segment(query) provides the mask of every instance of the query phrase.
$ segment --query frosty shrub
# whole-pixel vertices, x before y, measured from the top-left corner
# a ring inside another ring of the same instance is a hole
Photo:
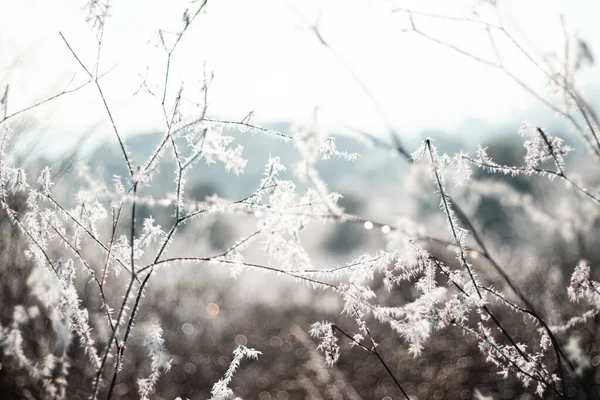
[[[367,398],[443,398],[409,383],[411,365],[437,364],[445,369],[443,356],[458,342],[476,350],[490,372],[521,383],[511,389],[549,398],[599,398],[597,330],[600,306],[600,284],[595,276],[600,258],[597,248],[600,196],[595,170],[600,159],[599,119],[574,79],[587,58],[584,42],[565,33],[565,55],[541,60],[506,26],[494,1],[483,5],[475,16],[455,17],[399,8],[391,10],[412,34],[470,58],[510,79],[567,122],[579,139],[567,140],[557,131],[525,122],[519,131],[524,147],[522,164],[506,165],[492,157],[494,149],[479,146],[471,153],[445,154],[437,149],[435,138],[426,139],[416,149],[408,149],[363,81],[315,25],[309,25],[320,44],[348,68],[389,129],[389,141],[364,132],[350,132],[368,149],[376,149],[408,165],[405,182],[419,203],[439,202],[439,209],[426,216],[408,213],[384,220],[344,212],[343,193],[334,193],[318,167],[322,161],[355,162],[360,155],[336,147],[336,140],[320,128],[317,110],[311,122],[294,125],[289,134],[255,125],[252,113],[241,119],[221,120],[210,114],[208,95],[214,76],[205,69],[199,91],[188,95],[185,83],[175,87],[172,69],[183,57],[177,47],[209,8],[208,0],[190,2],[176,31],[159,30],[154,44],[163,51],[162,64],[148,66],[160,79],[142,77],[139,94],[155,99],[164,122],[161,140],[142,163],[136,148],[129,148],[103,87],[103,78],[111,73],[100,64],[104,34],[111,9],[109,2],[92,0],[84,9],[96,39],[96,62],[84,60],[65,33],[58,37],[85,80],[22,110],[12,109],[6,83],[0,118],[0,197],[4,221],[2,246],[4,280],[0,326],[0,361],[17,371],[30,396],[42,398],[114,398],[119,397],[160,398],[160,383],[178,360],[170,352],[169,325],[158,318],[175,318],[180,291],[174,287],[165,313],[140,312],[147,303],[159,307],[147,293],[150,283],[188,267],[225,269],[245,285],[252,270],[277,277],[272,285],[290,280],[311,290],[316,300],[325,292],[339,299],[338,317],[303,326],[315,342],[309,361],[332,368],[332,375],[344,377],[344,356],[352,351],[377,363],[385,391],[374,392]],[[17,118],[62,96],[75,96],[83,89],[94,90],[112,130],[126,174],[114,177],[109,185],[80,163],[75,166],[82,187],[58,185],[59,171],[45,166],[33,176],[10,154]],[[245,198],[229,199],[215,195],[190,200],[187,181],[201,164],[216,164],[231,174],[243,176],[248,162],[237,135],[266,136],[296,149],[298,160],[288,163],[277,153],[267,157],[262,178]],[[305,232],[333,224],[358,227],[382,238],[377,248],[332,267],[312,253]],[[486,58],[433,36],[422,27],[433,20],[472,25],[488,36],[495,58]],[[224,400],[238,396],[233,387],[236,370],[261,361],[262,348],[249,348],[244,337],[211,387],[210,398]],[[192,226],[204,227],[216,216],[235,216],[239,235],[218,252],[184,240]],[[489,235],[478,219],[479,206],[493,197],[516,222],[515,249]],[[508,44],[554,87],[555,94],[540,93],[505,65],[497,47]],[[175,178],[169,190],[158,196],[149,189],[169,159]],[[319,398],[314,384],[300,371],[295,383],[289,383],[301,398]],[[510,185],[512,177],[525,177],[539,192],[525,193]],[[336,379],[335,389],[351,398],[360,398],[351,390],[352,378]],[[167,226],[142,212],[167,209]],[[116,386],[127,379],[137,382],[135,390],[116,394]],[[292,336],[310,350],[311,339],[297,332]],[[567,298],[572,302],[555,309],[557,297]],[[287,315],[290,328],[299,316]],[[317,365],[318,377],[330,374]],[[218,305],[212,304],[209,313],[218,313]],[[181,328],[192,335],[194,326]],[[389,196],[383,190],[372,196]]]

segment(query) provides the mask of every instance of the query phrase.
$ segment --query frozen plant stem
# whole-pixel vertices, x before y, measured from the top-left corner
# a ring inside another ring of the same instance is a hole
[[[134,172],[122,139],[111,112],[99,82],[97,75],[95,76],[91,73],[79,58],[75,52],[72,48],[67,40],[60,31],[59,34],[63,40],[69,50],[73,56],[94,83],[97,89],[112,126],[114,132],[116,136],[129,171],[131,177],[133,181]]]
[[[361,343],[357,341],[351,336],[344,331],[336,325],[332,323],[332,328],[336,329],[339,332],[350,340],[355,344],[364,350],[375,355],[383,366],[405,398],[408,400],[410,400],[408,395],[404,390],[399,382],[391,370],[378,351],[377,346],[373,344],[370,349]]]
[[[432,170],[442,203],[442,207],[447,219],[452,236],[453,242],[457,249],[457,257],[461,265],[467,272],[472,283],[474,289],[481,303],[481,308],[491,319],[509,341],[513,347],[524,360],[528,362],[533,361],[520,347],[502,325],[485,303],[485,300],[480,292],[479,285],[469,264],[466,258],[464,244],[464,235],[458,236],[456,223],[453,213],[449,203],[449,197],[442,182],[440,167],[437,157],[432,148],[430,139],[426,139],[425,146],[430,158]],[[566,397],[566,388],[560,359],[560,355],[557,354],[559,366],[559,372],[561,376],[562,395]]]
[[[488,23],[478,19],[462,18],[455,18],[442,15],[420,12],[398,7],[395,11],[407,13],[411,26],[409,31],[431,42],[450,49],[483,65],[499,70],[536,99],[553,111],[567,119],[585,141],[598,160],[600,160],[600,140],[597,133],[600,122],[594,111],[578,92],[567,75],[556,74],[541,65],[508,31],[503,24],[501,17],[499,25]],[[572,100],[575,104],[579,113],[583,119],[589,132],[585,131],[570,110],[564,110],[553,104],[536,91],[505,66],[497,51],[496,41],[491,31],[498,31],[544,75],[550,81],[562,89],[566,98]],[[417,27],[414,16],[443,19],[447,20],[479,24],[486,29],[492,47],[497,57],[497,61],[490,61],[442,39],[438,39]]]
[[[448,224],[451,231],[453,242],[457,249],[458,256],[461,266],[466,269],[468,273],[479,298],[483,301],[483,299],[472,271],[466,259],[464,247],[463,238],[459,239],[452,210],[449,204],[449,199],[441,180],[438,161],[433,152],[431,147],[431,143],[428,138],[425,142],[431,161],[431,166],[439,192],[442,201],[443,209],[447,218]]]
[[[135,267],[135,238],[136,216],[136,198],[138,182],[133,182],[133,192],[132,217],[130,235],[131,257],[130,263],[132,272],[132,274],[125,297],[120,309],[118,323],[120,322],[128,300],[129,294],[134,285],[137,274]],[[107,398],[109,400],[111,399],[116,382],[117,377],[122,367],[124,353],[135,316],[137,308],[137,300],[136,302],[136,306],[134,306],[125,334],[120,347],[117,351],[116,363]],[[111,343],[106,347],[110,350]],[[148,279],[149,273],[146,277],[145,281]]]
[[[135,196],[137,192],[137,181],[133,186],[133,193],[134,199],[132,207],[132,216],[130,241],[131,245],[131,258],[130,262],[131,272],[131,277],[122,303],[116,321],[116,325],[106,346],[102,361],[94,382],[92,399],[97,398],[99,386],[106,363],[112,347],[112,343],[117,337],[119,327],[131,292],[135,283],[138,278],[137,273],[135,270],[134,257],[135,223],[135,215],[136,205]],[[120,370],[129,330],[132,324],[128,324],[126,334],[120,346],[117,346],[116,351],[117,353],[115,369],[109,390],[108,399],[111,398],[118,373]]]

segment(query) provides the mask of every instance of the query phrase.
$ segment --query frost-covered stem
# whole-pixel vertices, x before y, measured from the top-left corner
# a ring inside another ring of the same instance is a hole
[[[200,118],[193,121],[176,130],[176,132],[186,129],[202,121],[211,122],[221,124],[230,125],[247,128],[263,132],[267,134],[279,137],[287,141],[293,140],[293,137],[290,136],[283,133],[272,130],[256,125],[250,123],[245,121],[235,121],[225,120],[210,118]]]
[[[9,218],[13,219],[19,226],[24,233],[29,237],[32,242],[41,252],[46,260],[46,261],[56,276],[60,278],[57,271],[44,248],[40,245],[37,241],[25,227],[20,219],[15,215],[11,215],[12,211],[4,201],[3,206],[9,215]],[[105,361],[104,359],[98,370],[98,374],[101,374],[102,368]],[[112,333],[113,338],[116,333],[116,325]],[[93,398],[96,399],[96,393]],[[63,288],[67,289],[66,288],[63,284]]]
[[[600,204],[600,198],[596,197],[586,189],[578,185],[565,174],[561,174],[555,171],[535,167],[528,169],[521,167],[510,166],[486,163],[468,157],[464,155],[462,157],[470,162],[483,169],[487,169],[491,172],[502,172],[507,171],[513,174],[528,174],[533,171],[541,175],[553,175],[565,181],[576,190],[580,192],[592,200],[596,203]],[[366,137],[373,143],[379,147],[390,150],[395,150],[394,146],[383,142],[376,137],[366,132],[360,132],[361,135]],[[475,236],[475,231],[469,221],[469,220],[459,206],[453,202],[455,210],[460,216],[461,220],[465,221],[469,225],[468,228]],[[407,162],[410,162],[410,158],[405,158]],[[452,198],[448,195],[451,202],[452,202]],[[404,154],[398,153],[402,156]]]
[[[558,366],[558,371],[561,381],[563,393],[566,393],[566,385],[564,377],[562,358],[564,359],[569,367],[571,373],[574,373],[575,368],[563,351],[559,341],[548,325],[521,291],[517,289],[503,269],[499,267],[491,257],[488,258],[497,271],[500,272],[513,291],[524,303],[528,309],[524,309],[523,311],[534,317],[543,327],[551,341],[553,349]]]
[[[589,131],[593,138],[598,149],[594,148],[594,143],[591,142],[587,136],[584,136],[590,147],[594,152],[594,153],[598,155],[600,147],[600,140],[596,132],[598,126],[600,125],[597,117],[590,106],[580,96],[572,85],[568,85],[565,83],[562,87],[565,92],[573,99],[578,110],[584,119]],[[554,81],[558,84],[558,79]],[[591,115],[592,120],[589,119]]]
[[[6,202],[2,201],[3,208],[5,208],[9,218],[17,222],[17,223],[21,229],[29,238],[36,247],[39,248],[50,267],[54,272],[57,277],[59,276],[52,262],[43,246],[38,243],[38,242],[23,224],[23,222],[17,217],[16,212],[13,211]]]
[[[151,366],[151,372],[148,378],[138,380],[139,392],[141,400],[149,400],[149,395],[154,392],[156,388],[156,384],[162,373],[165,373],[169,371],[171,367],[171,361],[167,359],[164,346],[163,331],[157,322],[153,327],[146,340],[146,346],[152,361]]]
[[[241,246],[242,246],[256,236],[263,232],[263,229],[259,229],[254,232],[243,239],[235,243],[230,247],[223,252],[223,253],[215,257],[224,257],[231,253],[233,251]]]
[[[509,300],[501,293],[497,291],[491,287],[483,286],[481,284],[480,288],[484,291],[489,293],[500,301],[504,303],[513,309],[523,313],[528,314],[533,318],[537,318],[533,312],[525,308],[523,308],[514,303]]]
[[[103,268],[102,279],[100,280],[101,284],[101,289],[105,282],[108,268],[110,261],[114,240],[116,233],[116,229],[118,225],[118,222],[120,218],[122,207],[120,204],[116,215],[113,207],[112,212],[112,231],[110,240],[108,248],[108,251],[105,263]]]
[[[499,320],[495,317],[485,304],[481,308],[492,320],[496,326],[500,329],[502,333],[509,341],[515,350],[527,361],[532,361],[530,357],[520,349],[518,345],[501,324]],[[469,295],[462,286],[453,279],[449,271],[445,268],[441,262],[431,255],[430,258],[439,269],[456,288],[465,296],[469,297]],[[530,311],[522,309],[500,296],[499,296],[493,291],[478,284],[478,288],[480,288],[496,295],[509,304],[510,306],[523,312],[531,313]],[[562,368],[560,357],[557,352],[558,363],[560,368],[559,371],[561,378],[561,383],[563,387],[563,393],[566,393],[565,390]],[[560,348],[557,343],[553,342],[556,351]],[[552,335],[551,340],[554,336],[550,330],[549,336]],[[542,321],[544,326],[548,326]],[[538,362],[537,362],[540,367],[539,360]],[[548,327],[546,331],[549,331]],[[541,320],[538,316],[537,318]]]
[[[110,0],[107,0],[104,8],[104,12],[101,17],[102,21],[99,25],[97,36],[98,45],[97,50],[96,61],[94,71],[94,79],[98,81],[98,76],[100,65],[100,58],[103,41],[104,31],[105,24],[104,21],[108,15],[108,11],[110,8]]]
[[[179,167],[177,182],[177,197],[175,206],[176,212],[176,221],[169,233],[157,255],[155,262],[160,258],[168,243],[172,235],[175,233],[178,226],[181,222],[180,214],[181,210],[181,204],[184,167],[181,162],[173,137],[171,136],[172,145],[175,158]],[[123,357],[133,324],[143,296],[144,291],[154,270],[153,267],[145,276],[138,290],[134,304],[127,326],[117,360],[117,367],[122,361]],[[137,182],[134,182],[133,189],[134,200],[133,204],[132,217],[131,248],[131,254],[132,271],[134,271],[134,262],[135,204],[136,206],[135,196],[137,188]],[[110,400],[116,381],[117,376],[120,368],[116,367],[109,391],[108,399]],[[138,275],[145,269],[142,269],[134,275]]]
[[[487,27],[500,29],[527,58],[531,61],[553,82],[567,91],[576,104],[585,121],[592,136],[591,140],[581,126],[570,112],[563,110],[550,102],[520,79],[500,62],[493,62],[482,58],[457,46],[438,38],[432,36],[417,28],[413,16],[420,14],[414,11],[405,9],[398,10],[406,12],[409,17],[411,24],[411,31],[427,40],[453,50],[460,54],[487,66],[500,70],[523,89],[549,108],[555,112],[566,118],[586,141],[597,158],[600,159],[600,141],[586,111],[592,110],[587,104],[583,104],[582,99],[577,94],[573,92],[573,88],[565,86],[563,82],[543,69],[504,28],[481,22]],[[453,19],[444,16],[434,15],[438,18],[442,18]],[[597,117],[594,121],[598,124]],[[594,117],[594,113],[590,114]]]
[[[541,325],[548,326],[533,308],[523,295],[517,288],[510,278],[491,256],[488,251],[484,243],[477,233],[475,229],[469,221],[466,215],[462,211],[459,214],[460,218],[467,223],[472,232],[477,243],[481,246],[481,250],[468,248],[469,251],[474,251],[485,257],[502,276],[519,297],[523,299],[526,304],[530,306],[531,310],[520,309],[537,318]],[[329,217],[338,219],[341,221],[345,221],[359,223],[363,223],[368,220],[363,218],[347,214],[343,214],[341,217],[325,215],[321,217]],[[301,271],[303,273],[332,273],[352,267],[353,263],[327,271],[310,269]],[[422,236],[415,239],[422,240],[431,241],[445,245],[454,245],[453,243],[433,237]],[[554,334],[548,330],[548,334],[553,344],[555,352],[559,351],[561,355],[562,353],[559,342]],[[398,230],[398,228],[377,221],[369,220],[375,226],[382,227],[386,226],[393,230]],[[201,210],[194,213],[201,213],[206,210]],[[519,306],[513,305],[513,308],[519,309]],[[563,356],[567,363],[570,361]],[[502,331],[506,335],[506,330]],[[454,205],[455,209],[459,206]],[[483,288],[481,285],[477,287]],[[510,343],[514,344],[514,340]]]
[[[234,356],[227,369],[223,377],[213,385],[211,392],[211,400],[225,400],[230,399],[233,395],[233,391],[228,387],[232,380],[235,373],[239,367],[241,362],[244,357],[252,359],[257,359],[261,352],[241,345],[234,350],[233,354]]]
[[[235,260],[229,260],[220,258],[226,253],[220,255],[209,257],[179,257],[160,260],[139,269],[138,275],[148,270],[154,271],[154,268],[162,264],[181,262],[196,262],[194,263],[208,262],[225,264],[235,266],[241,265],[249,268],[267,271],[288,276],[318,287],[330,290],[338,294],[343,293],[349,297],[372,311],[376,311],[376,307],[364,300],[356,296],[351,293],[347,293],[337,285],[329,283],[305,276],[306,271],[298,271],[296,272],[269,266],[254,263],[242,262]],[[382,318],[392,321],[390,317],[382,314]]]
[[[566,393],[561,393],[555,386],[554,384],[548,381],[544,378],[540,376],[536,376],[524,370],[517,364],[499,348],[496,345],[493,341],[488,338],[485,334],[481,334],[468,327],[463,325],[456,321],[454,321],[453,324],[458,327],[462,329],[463,331],[472,335],[488,344],[490,346],[511,365],[519,372],[536,381],[544,384],[552,390],[556,394],[564,397]],[[491,357],[498,358],[492,354],[489,354]]]
[[[99,386],[102,375],[109,355],[112,347],[112,343],[116,338],[118,330],[124,311],[137,276],[132,274],[130,281],[125,294],[124,299],[119,311],[116,321],[115,329],[114,329],[108,342],[105,349],[102,360],[94,381],[92,394],[91,399],[94,400],[97,398],[98,394]],[[117,356],[120,352],[120,350],[124,344],[123,344],[119,347],[117,347]]]
[[[215,262],[233,265],[241,265],[252,268],[265,270],[282,274],[314,284],[332,289],[338,290],[337,286],[332,284],[320,281],[289,271],[277,268],[259,264],[230,260],[218,259],[214,257],[176,257],[167,259],[160,260],[154,263],[141,268],[138,273],[141,273],[147,270],[152,269],[159,265],[167,263],[184,262]]]
[[[479,235],[477,230],[471,225],[469,220],[465,215],[464,221],[466,221],[475,240],[481,249],[481,253],[490,263],[497,273],[499,273],[506,283],[525,305],[527,308],[526,312],[535,318],[545,329],[551,341],[558,365],[559,373],[563,387],[563,392],[565,392],[564,383],[564,376],[562,363],[562,359],[565,360],[572,374],[575,369],[570,361],[563,351],[559,341],[548,325],[522,291],[516,285],[500,265],[490,254],[485,243]],[[561,173],[561,178],[568,180],[565,175]]]
[[[84,231],[88,234],[91,239],[96,243],[108,254],[109,250],[105,245],[76,218],[53,198],[51,195],[47,195],[47,198],[62,212],[68,217]],[[116,257],[116,261],[128,272],[133,275],[132,271],[127,267],[123,261]],[[136,276],[135,279],[139,281],[139,280]]]
[[[182,220],[178,218],[169,232],[160,249],[153,264],[142,268],[135,274],[138,275],[149,269],[149,271],[144,278],[137,293],[133,308],[128,322],[127,327],[121,348],[119,351],[119,356],[118,360],[122,358],[125,350],[125,346],[129,337],[133,325],[145,288],[148,283],[150,278],[154,271],[154,266],[160,263],[159,260],[171,238],[175,233],[179,224],[180,224]],[[118,372],[118,369],[115,369],[111,383],[109,394],[107,399],[110,400],[115,385]],[[131,288],[131,284],[128,290],[128,292]],[[177,210],[180,207],[176,206]]]
[[[79,250],[72,245],[69,241],[45,215],[40,211],[39,207],[35,206],[35,210],[39,216],[43,218],[57,235],[75,254],[79,259],[82,263],[93,280],[98,286],[101,290],[101,284],[96,275],[94,271],[85,259]],[[103,302],[105,302],[105,298],[103,298]]]
[[[180,221],[180,216],[182,205],[182,188],[183,172],[183,168],[180,167],[178,172],[177,181],[176,197],[175,214],[176,221]]]
[[[163,139],[157,148],[152,155],[148,160],[142,169],[141,176],[145,175],[152,168],[154,164],[161,154],[164,147],[171,137],[172,134],[169,129],[168,131],[163,138]]]
[[[155,263],[159,260],[162,254],[166,248],[172,237],[176,232],[178,226],[181,222],[181,220],[178,220],[172,227],[168,233],[161,247],[158,252],[154,262]],[[139,272],[143,272],[146,268],[142,268]]]
[[[124,353],[132,326],[139,301],[139,293],[138,298],[132,311],[121,346],[117,350],[117,354],[115,368],[109,390],[107,399],[110,400],[112,395],[118,374],[120,372],[123,360]],[[136,198],[138,182],[134,180],[133,185],[133,198],[130,235],[130,246],[131,248],[130,259],[132,275],[128,289],[128,294],[135,281],[134,279],[139,273],[135,271],[135,238],[136,216]],[[127,294],[121,306],[119,316],[122,315],[127,304],[128,296]],[[148,279],[147,275],[144,282]],[[120,317],[117,322],[120,323]],[[141,170],[138,167],[138,172]]]
[[[260,205],[248,202],[248,200],[252,198],[256,195],[265,190],[272,189],[277,185],[270,185],[268,186],[262,187],[258,189],[250,195],[242,199],[230,202],[230,205],[234,206],[235,205],[248,205],[257,207]],[[201,209],[189,213],[186,215],[181,217],[179,223],[182,223],[201,214],[207,213],[210,210],[206,209]],[[262,209],[268,209],[271,207],[267,205],[262,205]],[[253,213],[257,210],[252,209],[254,210],[249,211]],[[246,207],[243,211],[247,211]]]
[[[71,80],[65,88],[60,92],[50,96],[42,100],[24,108],[7,115],[4,115],[2,119],[0,119],[0,124],[4,122],[25,112],[29,111],[52,101],[58,98],[68,94],[73,93],[82,89],[92,83],[94,79],[90,79],[83,83],[71,89],[67,89],[71,84],[73,80]],[[98,81],[99,80],[106,75],[109,71],[108,71],[98,77]],[[5,108],[5,112],[8,110]]]
[[[359,261],[351,263],[345,265],[330,269],[326,270],[318,269],[306,269],[301,272],[305,273],[329,274],[334,274],[344,270],[352,268],[363,264],[363,261]],[[372,263],[377,261],[383,258],[383,254],[381,255],[370,259],[366,262]]]
[[[472,159],[464,155],[463,158],[483,169],[485,169],[491,172],[499,172],[506,171],[512,173],[513,175],[520,174],[528,174],[531,170],[541,175],[552,175],[561,178],[575,189],[588,197],[596,203],[600,204],[600,199],[592,194],[586,189],[578,185],[567,176],[558,172],[550,170],[538,168],[533,168],[529,169],[522,167],[509,166],[492,163],[488,163]]]
[[[116,384],[116,380],[121,368],[123,361],[124,353],[126,349],[126,345],[130,335],[133,324],[143,293],[144,289],[147,284],[150,277],[153,271],[152,269],[146,276],[142,282],[138,291],[134,305],[132,309],[131,315],[129,319],[124,337],[120,348],[118,352],[117,360],[115,370],[112,378],[107,400],[111,399],[114,388]]]
[[[134,181],[133,186],[133,199],[131,220],[130,235],[130,264],[132,275],[136,276],[135,265],[135,239],[136,217],[136,204],[137,206],[136,198],[138,181]]]
[[[531,361],[530,357],[522,351],[514,340],[487,306],[483,303],[484,299],[480,291],[479,286],[469,265],[466,259],[464,246],[458,236],[457,229],[449,203],[448,196],[444,187],[439,171],[439,165],[431,147],[430,139],[426,139],[425,144],[431,160],[431,164],[434,177],[442,202],[442,206],[448,221],[454,244],[457,248],[458,258],[461,266],[465,268],[468,274],[479,299],[482,302],[481,309],[486,312],[503,334],[507,338],[518,353],[527,361]],[[470,296],[468,293],[460,288],[466,296]]]
[[[448,203],[448,196],[441,180],[438,169],[438,163],[434,156],[430,141],[428,138],[425,142],[431,159],[432,168],[438,189],[441,197],[444,210],[451,231],[454,244],[457,247],[459,255],[459,260],[461,264],[467,271],[480,300],[484,300],[479,290],[476,280],[466,259],[463,245],[458,236],[450,207]]]
[[[163,93],[161,104],[164,106],[166,100],[166,96],[169,79],[170,67],[171,61],[171,57],[178,45],[181,39],[193,21],[201,12],[207,4],[208,0],[204,0],[202,4],[190,19],[186,23],[182,31],[177,34],[177,37],[175,42],[171,48],[167,50],[167,61],[165,75]]]
[[[541,324],[547,328],[547,331],[552,341],[558,361],[559,367],[561,364],[560,357],[558,352],[563,353],[559,345],[558,340],[548,327],[546,323],[535,310],[532,304],[527,299],[523,293],[518,289],[512,280],[504,270],[488,252],[487,247],[475,228],[471,223],[469,219],[455,203],[455,207],[461,216],[462,220],[466,223],[472,234],[475,240],[482,250],[481,254],[487,259],[494,268],[502,277],[509,286],[531,311],[530,312]],[[562,376],[562,367],[559,372]]]
[[[465,252],[462,241],[458,237],[457,231],[448,200],[448,196],[439,173],[439,166],[431,146],[430,140],[426,139],[426,144],[430,158],[435,179],[442,201],[443,206],[453,238],[454,244],[458,249],[459,260],[461,264],[466,270],[469,276],[473,286],[481,302],[485,301],[484,300],[474,275],[466,259]],[[487,306],[484,302],[481,307],[501,331],[518,353],[527,361],[531,361],[531,359],[527,354],[523,352],[514,340]],[[484,243],[480,238],[477,242]],[[467,296],[469,295],[464,291]],[[509,277],[504,274],[507,278]]]
[[[348,334],[338,326],[335,324],[331,324],[331,327],[339,332],[346,337],[356,345],[366,351],[372,353],[374,353],[374,348],[369,348],[364,345]]]
[[[386,370],[389,375],[407,400],[410,400],[410,398],[404,390],[399,382],[387,364],[383,359],[379,353],[376,346],[374,345],[370,348],[368,348],[356,340],[351,336],[334,324],[331,324],[332,328],[335,329],[354,343],[364,350],[369,352],[375,355]]]
[[[184,222],[194,217],[207,212],[207,210],[198,210],[183,216],[179,217],[175,222],[167,234],[164,241],[156,255],[153,264],[142,268],[139,273],[143,272],[151,268],[155,265],[159,263],[159,261],[171,240],[176,233],[179,226]],[[255,194],[263,190],[268,189],[263,187],[258,189],[255,193],[243,199],[234,202],[231,204],[243,204],[250,198]],[[249,238],[245,239],[248,240]]]
[[[572,79],[570,79],[571,74],[569,70],[569,41],[564,16],[561,16],[561,22],[564,38],[564,71],[562,77],[558,77],[548,73],[546,74],[552,81],[563,89],[565,105],[568,107],[570,97],[573,100],[578,110],[584,119],[589,130],[596,143],[596,145],[600,150],[600,141],[597,136],[596,129],[600,125],[596,115],[587,102],[580,97]],[[590,120],[588,113],[590,114],[595,124],[595,127]]]
[[[351,76],[355,82],[360,88],[368,99],[381,120],[386,126],[389,135],[394,144],[394,149],[404,157],[408,159],[410,155],[401,142],[398,134],[383,108],[377,98],[364,81],[358,74],[352,66],[323,36],[319,28],[318,23],[310,23],[304,15],[299,10],[292,6],[297,14],[302,18],[313,33],[321,45],[331,53]]]
[[[204,84],[202,90],[203,91],[204,103],[202,111],[201,118],[205,118],[207,113],[208,107],[208,91],[212,82],[214,78],[214,74],[212,71],[211,74],[210,80],[208,80],[206,74],[206,63],[204,63],[203,70],[204,80]]]
[[[569,367],[571,373],[574,373],[575,369],[571,362],[564,353],[558,339],[546,322],[538,314],[528,303],[529,309],[523,308],[511,302],[501,294],[490,288],[481,286],[481,288],[494,296],[512,308],[521,312],[529,315],[540,323],[548,336],[550,338],[557,362],[558,366],[558,371],[563,391],[566,393],[565,381],[564,376],[562,360],[564,359]]]
[[[6,154],[10,141],[10,137],[12,132],[10,128],[6,127],[3,133],[2,138],[0,142],[0,198],[6,207],[8,207],[5,190],[6,170],[5,161],[6,163]]]
[[[489,309],[486,304],[482,308],[491,318],[495,324],[501,331],[504,336],[508,339],[511,344],[526,361],[533,361],[527,354],[523,352],[515,341],[506,330],[495,316]]]
[[[205,141],[206,136],[208,131],[208,128],[204,128],[201,136],[201,140],[203,140],[202,144],[202,148],[192,156],[183,164],[181,168],[185,170],[186,169],[194,163],[203,153],[203,149]]]
[[[556,152],[557,151],[552,144],[549,139],[545,132],[539,127],[536,127],[536,130],[540,135],[544,141],[549,150],[550,154],[554,160],[556,166],[559,172],[558,176],[563,176],[564,178],[564,172],[561,166],[561,163]]]
[[[125,341],[119,346],[117,338],[118,328],[121,323],[129,297],[136,280],[139,280],[134,268],[134,244],[133,240],[135,235],[135,208],[136,206],[135,195],[137,191],[137,182],[134,182],[134,199],[132,209],[131,247],[132,251],[131,258],[131,278],[128,286],[116,320],[116,324],[109,340],[106,346],[100,367],[96,375],[93,387],[92,399],[96,399],[98,394],[100,380],[112,347],[113,340],[117,342],[116,352],[117,350],[117,355],[114,380],[119,369],[120,365],[120,356],[126,344]],[[109,398],[113,389],[113,385],[112,383],[109,394]],[[109,256],[111,251],[107,249]]]
[[[102,89],[99,83],[98,78],[93,75],[87,68],[79,58],[72,48],[69,43],[61,32],[58,32],[71,53],[76,60],[83,69],[94,83],[97,89],[114,131],[120,146],[131,177],[133,178],[134,173],[133,168],[126,150],[124,144],[109,107]]]
[[[520,355],[527,361],[531,361],[530,357],[520,349],[518,345],[487,306],[488,305],[483,304],[480,308],[491,318],[494,323],[503,334],[507,338],[511,344]],[[463,287],[451,278],[451,275],[447,269],[443,267],[442,263],[438,260],[432,254],[430,258],[435,264],[457,289],[466,296],[469,297],[471,296]],[[479,294],[481,286],[475,282],[472,282],[476,290]]]
[[[73,246],[64,236],[38,208],[36,210],[41,217],[45,219],[48,224],[65,244],[73,251],[87,270],[92,277],[93,280],[97,285],[99,289],[101,298],[102,306],[105,310],[109,325],[112,331],[116,330],[115,329],[114,323],[107,307],[106,308],[107,303],[105,294],[103,289],[102,282],[98,280],[95,273],[91,267],[78,249]],[[117,345],[118,348],[118,342]]]
[[[141,170],[140,176],[143,176],[150,172],[150,170],[154,168],[154,166],[158,159],[163,154],[163,150],[168,142],[170,142],[174,148],[175,144],[173,137],[176,133],[172,132],[173,123],[181,98],[182,97],[178,96],[173,111],[171,115],[170,122],[164,104],[162,106],[163,113],[167,131],[161,142],[147,161]]]

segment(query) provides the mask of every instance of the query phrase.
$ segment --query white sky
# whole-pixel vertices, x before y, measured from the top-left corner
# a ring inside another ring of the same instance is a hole
[[[173,56],[170,86],[171,100],[182,79],[186,82],[185,96],[196,99],[204,63],[216,74],[209,96],[211,114],[225,119],[240,120],[253,109],[257,123],[306,119],[316,105],[321,108],[324,124],[335,130],[335,120],[383,134],[385,128],[370,102],[338,59],[320,45],[290,3],[311,21],[320,20],[321,33],[355,71],[378,99],[396,129],[403,134],[413,134],[425,129],[454,130],[467,120],[476,119],[493,125],[523,117],[538,103],[500,72],[402,30],[407,24],[406,14],[389,12],[396,5],[451,15],[468,16],[475,5],[485,16],[492,10],[481,1],[288,0],[209,0],[206,14],[195,21]],[[2,1],[0,8],[0,90],[7,82],[11,85],[9,113],[62,89],[76,73],[75,82],[84,81],[85,75],[57,33],[62,32],[83,61],[91,68],[96,56],[94,35],[84,21],[83,1],[61,0]],[[127,134],[163,128],[159,103],[150,96],[132,96],[148,66],[150,79],[162,86],[166,58],[162,50],[148,45],[158,28],[175,30],[181,27],[181,18],[188,1],[112,0],[112,16],[107,23],[101,61],[102,72],[115,67],[101,82],[121,132]],[[535,55],[562,50],[563,38],[559,15],[564,12],[570,33],[579,33],[594,48],[594,40],[600,33],[595,17],[600,9],[595,2],[568,0],[498,1],[505,16],[505,22]],[[91,85],[84,90],[64,97],[33,112],[38,129],[53,132],[58,143],[83,133],[101,137],[111,132],[97,92]],[[419,27],[434,36],[493,60],[494,55],[482,30],[474,25],[414,17]],[[547,83],[528,61],[515,55],[514,48],[499,42],[499,49],[509,67],[541,94],[548,93]],[[598,72],[590,66],[581,79]],[[517,25],[527,39],[514,30]]]

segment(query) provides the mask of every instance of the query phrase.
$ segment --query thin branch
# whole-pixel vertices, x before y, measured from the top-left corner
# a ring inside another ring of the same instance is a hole
[[[373,348],[368,348],[356,340],[336,325],[332,323],[332,327],[338,331],[354,343],[364,350],[370,353],[375,355],[386,370],[388,374],[402,393],[404,397],[408,400],[410,400],[410,398],[405,391],[387,364],[379,353],[376,346],[371,347]]]
[[[595,203],[600,204],[600,199],[591,193],[590,193],[588,189],[582,187],[577,184],[562,172],[558,172],[540,168],[531,168],[511,166],[502,165],[476,160],[466,156],[463,156],[464,159],[483,169],[487,169],[492,172],[503,172],[504,169],[514,174],[528,174],[532,172],[542,175],[549,175],[558,177],[566,182],[576,190],[595,202]]]
[[[203,2],[193,16],[187,20],[185,22],[184,28],[178,33],[174,44],[170,49],[166,49],[168,54],[167,57],[167,62],[165,74],[163,93],[161,103],[163,106],[165,105],[167,89],[169,80],[169,76],[171,60],[171,56],[175,51],[181,39],[192,23],[196,18],[203,10],[207,4],[208,0],[203,0]]]
[[[319,28],[318,23],[312,24],[292,3],[288,2],[289,5],[295,12],[306,24],[313,33],[321,45],[331,53],[351,76],[354,81],[361,89],[370,101],[376,112],[386,126],[389,135],[394,144],[396,150],[406,158],[410,157],[409,153],[401,142],[398,134],[383,108],[373,93],[364,81],[340,53],[335,50],[323,36]]]
[[[132,181],[134,180],[134,174],[132,165],[129,159],[129,157],[124,145],[124,143],[118,130],[115,122],[101,87],[98,80],[86,67],[74,51],[62,33],[63,32],[58,32],[69,50],[73,56],[82,68],[88,75],[94,83],[98,91],[112,126],[114,132],[118,140],[120,146],[131,177]]]

